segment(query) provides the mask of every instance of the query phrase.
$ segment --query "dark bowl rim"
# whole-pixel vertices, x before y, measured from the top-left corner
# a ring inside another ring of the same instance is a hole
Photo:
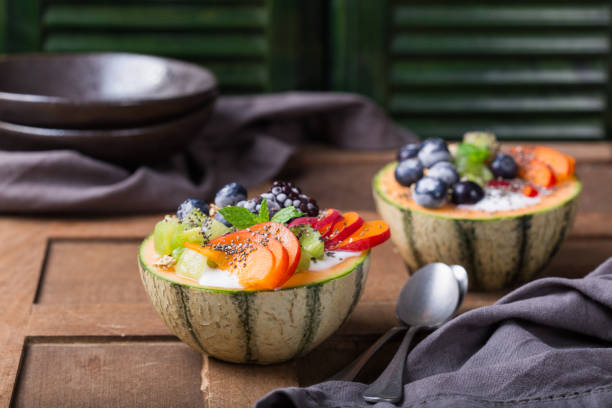
[[[75,129],[71,128],[52,128],[24,125],[0,120],[0,133],[3,131],[36,137],[40,137],[58,139],[67,139],[72,138],[89,139],[125,138],[139,134],[151,132],[177,126],[184,123],[201,120],[209,115],[214,108],[215,101],[200,105],[195,109],[173,118],[143,126],[112,128]]]
[[[197,97],[216,97],[218,93],[218,83],[213,73],[205,67],[189,62],[173,58],[140,53],[122,52],[68,52],[64,53],[58,52],[49,53],[41,52],[25,53],[0,55],[0,65],[7,61],[33,58],[40,59],[51,57],[56,57],[117,56],[144,57],[186,66],[201,72],[210,83],[207,87],[191,92],[171,97],[156,97],[152,95],[145,98],[122,98],[93,100],[89,99],[79,99],[55,96],[8,92],[0,91],[0,101],[42,104],[51,104],[62,105],[66,107],[77,105],[81,106],[98,107],[143,106],[182,100]]]

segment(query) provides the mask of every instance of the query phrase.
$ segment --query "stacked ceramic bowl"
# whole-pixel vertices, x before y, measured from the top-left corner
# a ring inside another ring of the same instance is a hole
[[[213,75],[202,67],[181,61],[144,55],[115,53],[94,53],[90,54],[40,54],[7,56],[0,59],[0,150],[37,150],[70,149],[99,159],[123,163],[132,163],[158,160],[185,148],[204,126],[212,111],[217,94],[217,84]]]

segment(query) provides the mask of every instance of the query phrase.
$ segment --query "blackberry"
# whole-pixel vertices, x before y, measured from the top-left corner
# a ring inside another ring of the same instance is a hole
[[[290,182],[278,181],[279,180],[273,182],[271,189],[266,193],[265,193],[260,196],[267,198],[269,207],[271,202],[278,204],[281,209],[292,205],[308,216],[314,217],[319,214],[319,208],[315,200],[307,195],[301,192],[300,188]]]
[[[267,198],[267,202],[269,215],[270,218],[274,216],[282,207],[276,202],[263,194],[261,196],[247,200],[240,201],[235,205],[245,208],[251,212],[258,215],[261,208],[261,203],[263,200],[263,198]]]

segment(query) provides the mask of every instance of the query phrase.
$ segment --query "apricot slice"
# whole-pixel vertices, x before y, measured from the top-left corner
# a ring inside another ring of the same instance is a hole
[[[279,242],[272,238],[265,238],[254,232],[243,230],[222,236],[211,241],[205,246],[185,242],[184,246],[201,253],[217,264],[221,268],[237,274],[240,284],[248,289],[274,289],[280,286],[289,278],[286,273],[287,267],[287,257],[284,263],[282,254],[285,250]],[[280,259],[276,259],[278,255]]]
[[[539,186],[547,188],[552,187],[556,182],[556,178],[554,173],[550,167],[544,162],[536,158],[531,152],[529,147],[522,146],[510,150],[510,153],[518,164],[518,176],[521,178]]]
[[[559,181],[567,178],[574,173],[575,159],[556,150],[546,146],[536,145],[538,146],[527,146],[522,148],[527,154],[531,155],[536,159],[548,165],[552,170]]]
[[[380,219],[375,221],[368,221],[363,223],[362,226],[349,236],[330,249],[335,250],[357,251],[361,251],[369,249],[382,243],[390,237],[390,232],[388,224]]]
[[[298,266],[301,255],[301,247],[298,239],[294,233],[282,224],[274,222],[267,222],[265,223],[258,224],[249,228],[251,231],[269,236],[280,242],[286,251],[288,259],[286,269],[287,269],[286,273],[291,277]]]
[[[328,233],[325,238],[325,244],[327,247],[331,247],[357,231],[363,224],[363,219],[355,212],[348,212],[343,215],[343,219],[335,223]]]

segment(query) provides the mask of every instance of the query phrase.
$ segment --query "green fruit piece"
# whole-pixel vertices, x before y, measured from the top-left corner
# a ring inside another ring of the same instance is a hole
[[[498,151],[499,146],[497,142],[495,134],[488,132],[469,132],[464,134],[463,142],[474,145],[480,148],[483,148],[488,150],[490,154],[494,154]]]
[[[203,221],[201,225],[201,229],[203,238],[205,242],[226,234],[232,232],[232,229],[226,226],[222,223],[210,217],[206,217]]]
[[[185,248],[181,246],[174,249],[173,250],[171,256],[176,260],[178,260],[182,254]]]
[[[178,260],[175,266],[175,270],[177,274],[197,281],[207,268],[208,266],[207,261],[207,257],[195,251],[188,248],[185,248]]]
[[[296,269],[296,273],[304,272],[308,270],[309,269],[312,255],[307,251],[303,249],[302,248],[300,259],[298,265]]]
[[[203,235],[201,229],[196,227],[178,232],[173,235],[171,242],[172,249],[183,247],[183,242],[189,242],[199,244],[204,244],[205,240]]]
[[[179,222],[178,218],[171,216],[166,216],[163,220],[157,223],[154,229],[154,246],[157,253],[161,255],[170,255],[175,247],[172,244],[174,235],[182,232],[185,228],[183,224]]]
[[[474,145],[469,143],[463,142],[458,146],[457,153],[457,157],[465,159],[468,163],[475,164],[482,164],[489,158],[490,154],[489,150],[485,147]]]
[[[209,218],[208,215],[203,214],[198,208],[194,208],[183,218],[182,222],[186,227],[188,229],[201,227],[205,221],[205,220]]]
[[[291,228],[292,232],[297,236],[300,243],[301,248],[309,253],[311,257],[318,259],[322,258],[324,254],[324,242],[319,232],[313,228],[309,225],[299,225]]]

